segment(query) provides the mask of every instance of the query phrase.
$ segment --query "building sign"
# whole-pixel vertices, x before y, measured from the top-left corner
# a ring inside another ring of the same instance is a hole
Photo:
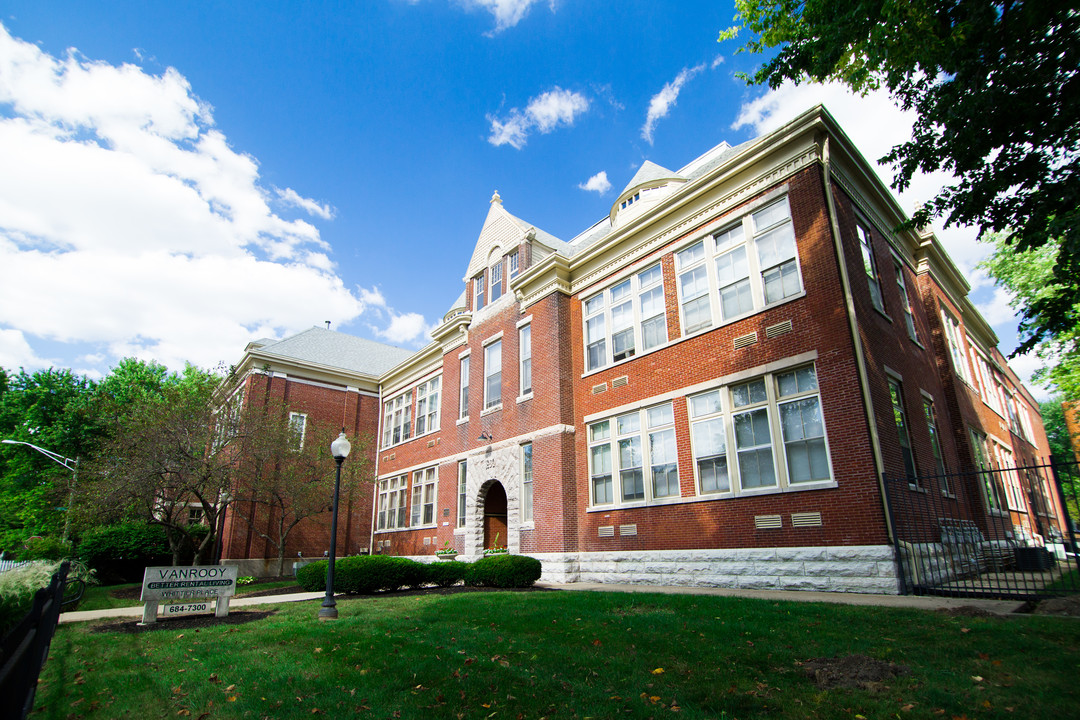
[[[236,566],[213,566],[173,567],[147,567],[144,572],[141,600],[144,604],[143,624],[156,622],[159,601],[169,602],[165,607],[167,616],[209,611],[209,602],[198,603],[191,601],[215,599],[215,615],[221,617],[228,615],[229,598],[235,594],[238,570]]]

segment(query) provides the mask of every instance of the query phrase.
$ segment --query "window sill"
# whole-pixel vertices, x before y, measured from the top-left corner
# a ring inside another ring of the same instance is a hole
[[[778,495],[787,493],[828,489],[834,489],[838,487],[838,483],[833,480],[827,480],[780,487],[772,487],[761,489],[745,490],[735,494],[730,491],[641,501],[620,505],[591,506],[586,509],[587,513],[637,509],[722,500],[736,500],[740,498],[753,497],[767,495]]]
[[[517,397],[516,399],[516,403],[520,404],[520,403],[533,399],[532,391],[528,393]]]
[[[958,498],[955,494],[947,492],[943,492],[941,493],[944,498],[952,500],[956,500]]]
[[[469,418],[470,417],[466,416],[457,420],[456,420],[455,424],[458,426],[469,423]]]
[[[529,521],[527,522],[521,523],[518,527],[519,530],[535,530],[534,521]]]
[[[481,417],[503,410],[502,402],[496,405],[489,408],[484,409],[481,413]]]
[[[876,306],[872,305],[872,306],[876,313],[878,314],[886,320],[891,324],[894,323],[892,319],[883,309]]]
[[[911,491],[923,493],[927,493],[927,489],[917,484],[909,482],[908,487]]]

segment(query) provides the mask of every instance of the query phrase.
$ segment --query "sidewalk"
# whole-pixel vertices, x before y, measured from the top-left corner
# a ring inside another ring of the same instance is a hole
[[[896,608],[911,608],[931,611],[970,607],[1003,616],[1015,613],[1022,604],[1018,601],[993,600],[974,598],[959,598],[803,591],[755,590],[721,588],[588,583],[540,583],[536,587],[570,591],[579,591],[707,595],[775,601],[818,602]],[[141,617],[143,610],[142,605],[132,607],[60,613],[60,623],[86,622],[121,617]],[[325,596],[324,592],[309,592],[257,597],[235,598],[230,602],[230,609],[258,605],[317,600]]]

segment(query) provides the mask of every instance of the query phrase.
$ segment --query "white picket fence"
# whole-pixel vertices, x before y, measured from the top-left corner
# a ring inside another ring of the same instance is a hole
[[[25,566],[31,564],[33,561],[20,561],[0,560],[0,573],[19,567]]]

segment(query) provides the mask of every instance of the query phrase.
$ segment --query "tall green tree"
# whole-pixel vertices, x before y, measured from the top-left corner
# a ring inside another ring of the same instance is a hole
[[[52,368],[29,373],[24,370],[10,376],[4,372],[0,389],[0,438],[30,444],[73,459],[89,457],[101,436],[102,429],[91,408],[95,382],[68,370]],[[0,448],[0,550],[12,551],[20,548],[28,536],[61,535],[69,512],[68,503],[74,479],[73,473],[26,445],[2,444]]]
[[[1056,281],[1055,271],[1060,255],[1060,243],[1051,241],[1040,247],[1019,252],[1009,245],[1005,234],[995,234],[989,237],[995,251],[981,265],[999,284],[1010,292],[1010,305],[1019,311],[1039,305],[1067,291]],[[1060,331],[1047,334],[1035,347],[1036,354],[1043,364],[1034,376],[1035,381],[1049,384],[1066,400],[1080,399],[1080,303],[1072,311],[1072,325]]]
[[[736,0],[738,27],[720,34],[723,41],[744,30],[751,34],[742,50],[771,55],[746,79],[775,88],[785,81],[842,81],[858,92],[885,87],[899,106],[917,114],[912,139],[895,147],[882,160],[895,168],[894,188],[905,190],[917,172],[949,171],[958,179],[916,211],[911,223],[920,227],[939,215],[949,224],[974,225],[981,233],[1005,232],[1007,245],[1021,252],[1057,241],[1059,250],[1053,276],[1061,291],[1037,298],[1023,309],[1022,342],[1016,353],[1026,352],[1047,338],[1070,332],[1076,323],[1075,311],[1080,297],[1080,109],[1080,15],[1073,0],[854,0]]]

